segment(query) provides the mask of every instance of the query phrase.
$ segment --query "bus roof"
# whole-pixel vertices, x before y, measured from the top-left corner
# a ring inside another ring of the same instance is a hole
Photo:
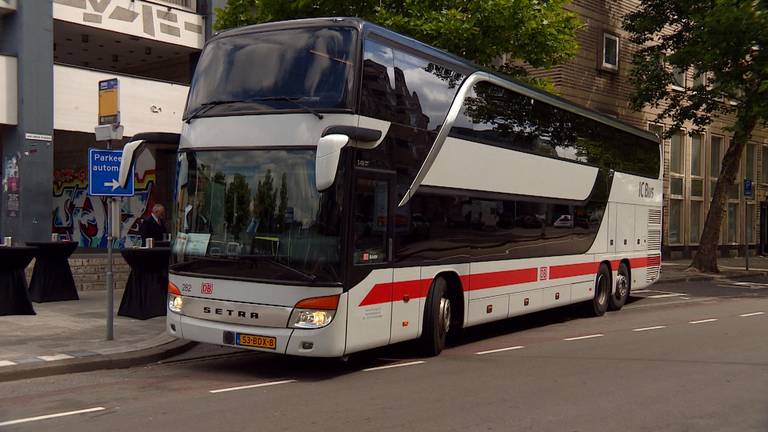
[[[491,69],[479,65],[453,54],[360,18],[348,17],[325,17],[273,22],[246,26],[222,31],[215,34],[207,43],[223,37],[267,31],[312,27],[338,26],[355,28],[366,37],[371,34],[433,57],[467,76],[474,72],[481,71],[526,88],[533,98],[564,108],[577,114],[591,118],[612,127],[624,130],[645,139],[659,142],[659,138],[655,134],[587,107],[578,104]]]

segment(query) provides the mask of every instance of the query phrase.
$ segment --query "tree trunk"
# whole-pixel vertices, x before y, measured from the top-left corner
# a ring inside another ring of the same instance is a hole
[[[690,265],[702,272],[713,273],[718,273],[717,258],[718,247],[723,217],[726,211],[727,195],[728,187],[735,182],[738,171],[742,153],[757,123],[757,116],[751,113],[739,115],[735,126],[733,139],[724,156],[719,177],[717,181],[712,201],[707,216],[698,248]]]

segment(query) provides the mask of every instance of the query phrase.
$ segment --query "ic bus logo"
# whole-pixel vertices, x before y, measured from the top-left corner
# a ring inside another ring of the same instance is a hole
[[[652,199],[654,196],[654,189],[646,182],[642,182],[642,180],[639,184],[639,197],[643,198]]]
[[[213,292],[214,284],[211,282],[203,282],[201,285],[201,293],[206,295],[210,295],[214,293]]]

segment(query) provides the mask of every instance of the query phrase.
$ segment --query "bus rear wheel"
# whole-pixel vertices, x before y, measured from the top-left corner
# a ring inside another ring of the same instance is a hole
[[[585,305],[585,310],[588,316],[598,317],[604,315],[608,308],[609,299],[611,291],[611,272],[607,265],[604,263],[600,265],[595,282],[595,294],[592,300],[588,301]]]
[[[615,288],[609,300],[609,310],[614,311],[620,310],[626,302],[629,296],[631,285],[629,270],[625,263],[621,263],[619,267],[615,284]]]
[[[425,355],[430,356],[435,356],[441,353],[445,346],[448,333],[451,329],[451,301],[448,296],[447,287],[447,282],[442,278],[438,277],[433,282],[430,288],[426,303],[423,330],[421,345]]]

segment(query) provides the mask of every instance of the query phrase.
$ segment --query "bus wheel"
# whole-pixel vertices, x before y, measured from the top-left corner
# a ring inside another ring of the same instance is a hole
[[[589,316],[597,317],[604,315],[608,308],[608,304],[611,290],[611,274],[607,264],[601,264],[596,277],[595,286],[595,294],[592,300],[586,303],[586,311]]]
[[[631,282],[628,268],[625,263],[621,263],[619,267],[614,291],[609,300],[609,310],[616,311],[621,309],[626,302],[629,296],[631,286]]]
[[[451,318],[451,302],[447,294],[447,282],[442,278],[438,277],[433,282],[428,295],[426,303],[423,331],[421,343],[425,355],[430,356],[437,356],[445,347],[447,335],[450,330]]]

